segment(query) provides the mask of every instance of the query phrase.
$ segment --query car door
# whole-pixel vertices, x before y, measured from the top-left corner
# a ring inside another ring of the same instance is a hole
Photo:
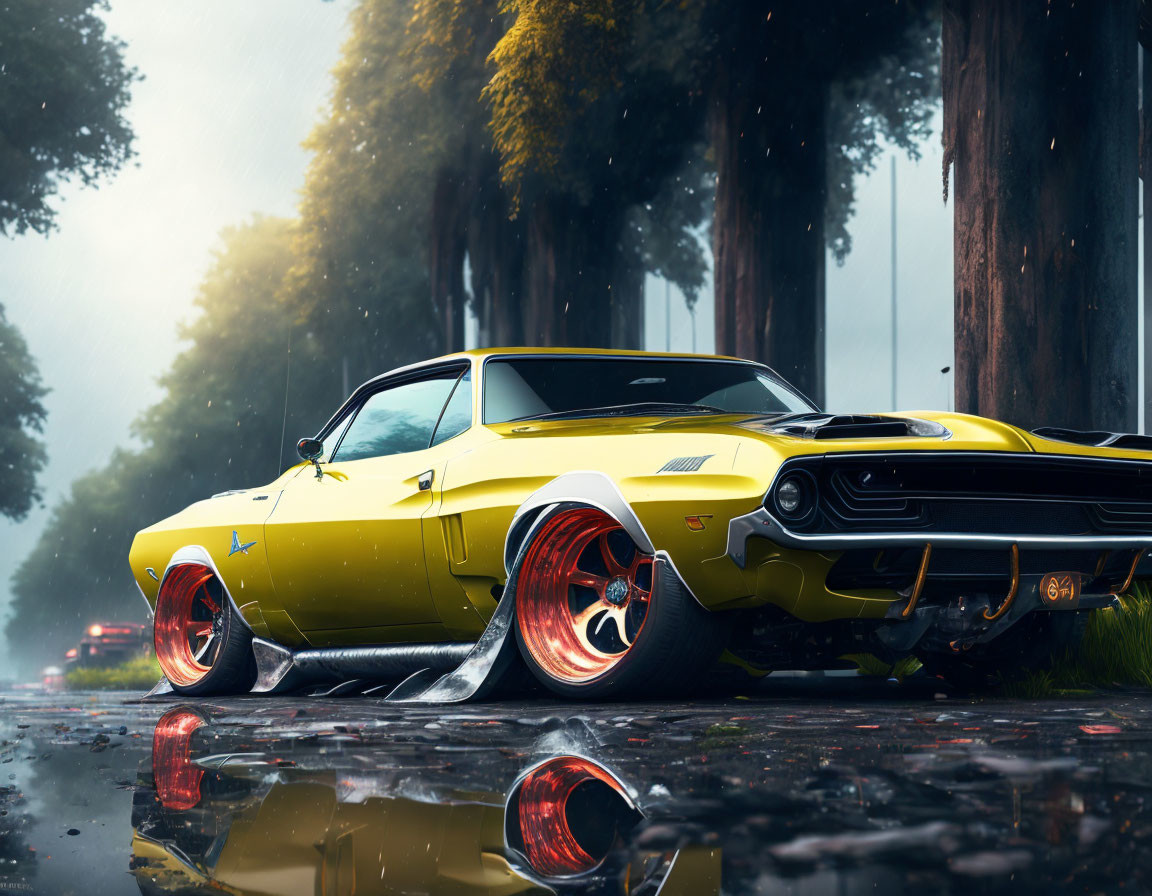
[[[276,596],[297,627],[315,644],[348,642],[332,633],[344,630],[390,627],[380,640],[419,640],[437,635],[439,618],[432,601],[424,558],[421,519],[432,504],[431,473],[439,449],[432,447],[442,412],[467,372],[467,366],[457,366],[387,384],[365,396],[331,438],[338,439],[329,459],[315,470],[305,467],[286,487],[266,525],[265,536]]]

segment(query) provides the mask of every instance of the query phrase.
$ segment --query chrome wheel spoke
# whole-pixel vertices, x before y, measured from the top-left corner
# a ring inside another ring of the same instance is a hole
[[[200,602],[210,610],[213,614],[220,613],[220,608],[210,597],[205,588],[200,597]]]
[[[607,533],[599,537],[599,543],[601,555],[607,569],[610,577],[625,576],[629,571],[618,562],[612,553],[608,543]]]
[[[573,616],[573,623],[577,632],[583,633],[592,619],[599,613],[608,611],[606,607],[600,600],[594,602]]]
[[[216,643],[216,636],[214,632],[210,632],[207,637],[204,643],[197,651],[194,656],[194,658],[197,662],[201,662],[206,655],[210,647]]]
[[[595,591],[601,596],[608,581],[605,577],[576,569],[569,577],[569,583],[573,585],[586,587]]]
[[[627,632],[626,620],[627,612],[627,608],[620,608],[610,614],[615,622],[619,639],[627,647],[632,647],[632,640],[628,637]]]

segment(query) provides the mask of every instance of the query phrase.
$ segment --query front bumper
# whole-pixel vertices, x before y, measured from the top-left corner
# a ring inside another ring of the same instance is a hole
[[[1110,606],[1130,586],[1142,559],[1152,555],[1152,535],[1101,535],[1043,536],[941,532],[880,531],[804,534],[789,530],[764,507],[730,521],[726,554],[741,568],[746,567],[748,538],[761,538],[783,549],[828,554],[867,550],[913,549],[920,561],[918,574],[914,568],[905,582],[891,589],[892,598],[875,632],[885,646],[899,653],[930,641],[957,652],[995,639],[1029,613],[1096,609]],[[1044,592],[1055,569],[1038,571],[1035,556],[1030,563],[1021,562],[1027,551],[1071,552],[1082,551],[1111,552],[1110,574],[1071,574],[1078,582],[1073,600],[1047,600]],[[933,546],[943,560],[942,549],[1002,552],[1001,558],[1012,557],[1011,570],[1001,585],[988,578],[962,580],[954,577],[957,551],[950,551],[951,569],[930,580]],[[842,587],[823,584],[828,591],[850,595]],[[930,597],[920,602],[922,589]]]
[[[1011,548],[1014,544],[1021,550],[1095,549],[1100,550],[1152,550],[1152,534],[1122,535],[1026,535],[938,532],[894,531],[798,533],[787,528],[763,506],[750,513],[733,519],[729,522],[727,554],[742,569],[745,565],[747,539],[751,537],[765,538],[782,547],[813,551],[839,551],[855,548],[885,548],[932,545],[962,548]]]

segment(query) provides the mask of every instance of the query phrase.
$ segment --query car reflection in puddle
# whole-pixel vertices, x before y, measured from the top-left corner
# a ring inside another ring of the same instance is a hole
[[[596,758],[569,752],[530,760],[514,777],[506,777],[507,761],[483,765],[488,774],[450,762],[431,765],[416,752],[409,762],[374,770],[365,767],[365,754],[333,745],[301,752],[297,739],[267,740],[260,750],[219,751],[229,746],[226,731],[216,731],[206,709],[184,706],[169,710],[156,724],[151,761],[142,769],[133,807],[132,870],[144,893],[230,892],[248,894],[485,893],[490,894],[614,892],[624,894],[719,894],[721,850],[711,845],[685,843],[662,849],[638,848],[634,836],[642,824],[654,820],[640,793]]]
[[[713,703],[568,707],[540,703],[439,707],[395,707],[373,701],[292,699],[169,705],[156,725],[134,789],[131,868],[143,893],[229,892],[238,894],[491,893],[735,894],[816,896],[898,891],[1026,893],[1150,892],[1148,849],[1152,839],[1152,786],[1148,775],[1152,704],[1143,694],[1083,702],[912,702],[863,696],[843,705],[827,687],[822,705],[796,684],[796,695]]]

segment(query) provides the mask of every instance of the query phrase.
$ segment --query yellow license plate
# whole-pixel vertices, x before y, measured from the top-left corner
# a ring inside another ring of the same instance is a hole
[[[1045,575],[1041,581],[1040,588],[1040,596],[1044,605],[1055,608],[1074,608],[1078,603],[1081,591],[1081,577],[1079,573],[1058,572]]]

